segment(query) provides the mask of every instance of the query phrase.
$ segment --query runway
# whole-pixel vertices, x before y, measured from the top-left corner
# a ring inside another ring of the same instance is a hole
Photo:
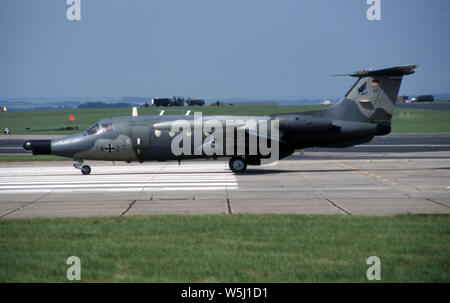
[[[340,153],[349,153],[351,158],[362,158],[367,157],[363,154],[370,154],[370,158],[377,157],[383,153],[383,157],[399,158],[424,157],[429,157],[426,155],[424,156],[420,153],[427,152],[443,152],[450,151],[450,133],[444,133],[428,134],[403,133],[399,134],[390,134],[386,136],[378,136],[374,138],[368,143],[342,149],[343,148],[310,148],[305,150],[310,156],[321,157],[326,156],[329,152],[329,156],[333,158],[339,157]]]
[[[26,140],[32,140],[30,139],[39,140],[55,139],[63,137],[59,135],[0,135],[0,155],[5,154],[31,154],[31,152],[23,149],[23,145]]]
[[[164,214],[218,214],[265,213],[317,214],[336,215],[390,215],[411,213],[416,214],[450,214],[450,152],[440,152],[442,158],[435,158],[431,155],[426,158],[388,159],[347,159],[345,155],[340,159],[312,160],[307,157],[283,160],[271,166],[249,167],[248,173],[235,175],[229,171],[225,161],[196,161],[182,162],[180,166],[175,162],[132,164],[118,163],[115,167],[109,162],[92,162],[92,175],[83,176],[67,162],[0,163],[0,219],[39,217],[159,215]]]
[[[69,162],[67,167],[44,166],[32,167],[4,167],[0,173],[0,193],[6,194],[27,193],[70,192],[87,192],[91,191],[102,192],[141,191],[147,190],[158,191],[205,190],[212,190],[233,189],[237,188],[237,182],[235,176],[226,167],[224,163],[216,164],[190,164],[177,167],[173,165],[148,165],[140,166],[136,165],[126,166],[109,166],[101,165],[93,167],[96,173],[89,176],[82,176],[78,170],[70,168]]]

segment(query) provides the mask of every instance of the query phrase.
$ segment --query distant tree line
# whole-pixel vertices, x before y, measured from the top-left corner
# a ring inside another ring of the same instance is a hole
[[[79,105],[78,106],[77,108],[81,109],[86,108],[107,108],[124,107],[128,107],[132,106],[130,104],[121,102],[117,103],[106,103],[98,101],[96,102],[86,102]]]

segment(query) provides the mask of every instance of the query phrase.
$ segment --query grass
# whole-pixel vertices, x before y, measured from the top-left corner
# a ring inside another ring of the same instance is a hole
[[[406,215],[390,217],[311,216],[266,214],[262,215],[155,216],[69,218],[0,220],[0,282],[66,282],[66,259],[73,254],[81,259],[81,282],[103,281],[126,282],[361,282],[366,282],[367,258],[374,255],[381,259],[381,282],[450,282],[450,216],[418,216]]]
[[[433,133],[450,132],[450,111],[425,110],[421,109],[412,109],[396,108],[392,120],[392,133]]]
[[[75,133],[86,129],[97,121],[103,118],[108,117],[124,115],[131,115],[131,108],[112,108],[108,109],[86,109],[14,112],[0,113],[0,129],[8,127],[12,130],[12,134],[58,134],[65,135]],[[450,111],[421,110],[415,109],[397,108],[394,114],[392,124],[394,133],[417,132],[450,132]],[[166,114],[184,114],[189,108],[192,112],[201,111],[205,115],[261,115],[277,113],[296,112],[323,108],[326,106],[320,105],[314,105],[312,106],[231,106],[221,107],[203,106],[185,107],[181,108],[177,107],[170,107],[164,108]],[[139,115],[152,114],[158,114],[162,108],[139,108]],[[69,126],[78,126],[80,130],[68,131],[56,131],[51,129],[61,128]],[[69,117],[72,113],[75,117],[76,121],[69,121]],[[35,132],[37,130],[46,130],[47,128],[51,130]],[[25,130],[29,126],[31,131]]]

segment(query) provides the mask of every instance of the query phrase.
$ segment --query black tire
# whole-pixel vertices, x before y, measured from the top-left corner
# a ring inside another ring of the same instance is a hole
[[[83,167],[82,165],[81,171],[83,175],[89,175],[91,171],[91,170],[90,166],[86,165],[84,165]]]
[[[229,167],[233,172],[237,173],[241,173],[245,172],[247,167],[247,163],[245,159],[241,157],[233,156],[229,161]]]

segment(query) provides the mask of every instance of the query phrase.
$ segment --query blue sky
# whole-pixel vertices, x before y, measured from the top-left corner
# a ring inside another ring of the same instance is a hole
[[[349,72],[365,68],[377,68],[407,64],[420,64],[416,74],[406,77],[400,93],[409,94],[442,93],[449,92],[450,52],[450,0],[381,0],[381,21],[367,21],[367,0],[226,0],[81,0],[81,21],[69,21],[66,17],[67,4],[65,0],[44,0],[36,1],[14,0],[0,0],[0,97],[74,97],[171,96],[175,95],[209,98],[247,97],[252,98],[322,98],[343,96],[355,79],[344,77],[328,77],[332,74]]]

